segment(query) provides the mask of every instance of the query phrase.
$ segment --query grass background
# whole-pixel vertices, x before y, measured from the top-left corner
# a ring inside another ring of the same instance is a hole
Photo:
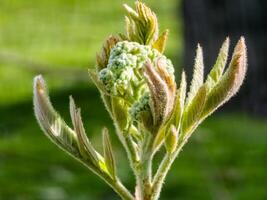
[[[133,4],[133,0],[115,0],[111,1],[105,0],[55,0],[51,1],[43,0],[0,0],[0,7],[0,181],[0,199],[7,200],[89,200],[114,200],[118,198],[109,187],[82,166],[52,144],[41,132],[34,118],[32,108],[32,78],[39,73],[43,74],[48,83],[52,100],[55,106],[68,122],[70,121],[68,110],[68,97],[71,93],[81,108],[88,134],[96,148],[101,151],[100,131],[103,126],[107,126],[111,131],[118,161],[118,170],[123,181],[133,190],[134,183],[132,174],[125,159],[125,155],[115,135],[113,126],[95,88],[87,79],[87,67],[94,67],[96,52],[100,50],[104,38],[113,33],[123,32],[124,24],[122,3]],[[167,179],[162,195],[162,200],[194,199],[247,199],[262,200],[267,199],[267,121],[263,119],[252,117],[245,113],[227,112],[229,113],[217,112],[214,116],[205,121],[194,135],[175,163]],[[158,15],[161,31],[168,27],[171,31],[166,53],[174,62],[178,73],[180,69],[183,45],[183,28],[179,1],[173,0],[152,0],[147,2],[155,11]]]

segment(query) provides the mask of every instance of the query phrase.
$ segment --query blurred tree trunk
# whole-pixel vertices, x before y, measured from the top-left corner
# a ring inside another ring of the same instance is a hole
[[[184,63],[185,69],[188,75],[192,74],[193,58],[195,55],[195,50],[198,42],[203,46],[205,59],[206,74],[214,63],[219,49],[226,36],[230,36],[231,42],[231,52],[232,54],[233,46],[241,35],[245,36],[248,47],[248,74],[244,84],[241,89],[240,93],[231,102],[228,107],[248,110],[258,114],[263,114],[267,117],[267,62],[267,35],[267,0],[183,0],[182,6],[184,19],[185,42]]]

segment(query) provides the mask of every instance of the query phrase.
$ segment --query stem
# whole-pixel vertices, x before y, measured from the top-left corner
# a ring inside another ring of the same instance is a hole
[[[123,200],[135,200],[134,196],[130,193],[128,189],[123,185],[117,176],[115,180],[110,177],[110,176],[106,174],[98,168],[93,166],[85,161],[78,159],[79,161],[92,171],[108,184],[121,198]]]
[[[139,167],[136,172],[137,183],[136,192],[138,196],[139,199],[136,200],[150,200],[151,196],[151,190],[152,186],[151,182],[152,170],[152,147],[153,143],[152,136],[150,133],[145,133],[145,137],[143,142],[141,155],[140,156],[140,162]]]
[[[129,153],[128,153],[132,163],[135,165],[136,165],[136,164],[139,160],[138,153],[137,155],[136,146],[135,148],[134,143],[130,135],[127,135],[123,138],[125,138],[125,142],[128,149]]]
[[[126,151],[128,159],[130,163],[130,165],[134,173],[135,173],[135,169],[136,167],[139,163],[138,153],[137,152],[132,139],[128,132],[129,131],[123,131],[118,127],[116,123],[115,122],[116,132],[118,137]]]
[[[132,194],[128,191],[120,181],[115,181],[117,182],[113,183],[110,184],[114,191],[120,196],[122,200],[135,200],[135,199]]]
[[[157,200],[159,198],[162,187],[166,176],[172,164],[175,157],[170,155],[171,154],[166,154],[163,160],[162,161],[160,166],[154,178],[152,185],[152,193],[151,200]]]
[[[171,154],[166,153],[154,177],[152,185],[152,192],[151,199],[149,200],[158,200],[159,198],[162,187],[167,174],[170,169],[170,168],[174,161],[177,156],[186,142],[188,140],[182,140],[178,145],[176,150]]]

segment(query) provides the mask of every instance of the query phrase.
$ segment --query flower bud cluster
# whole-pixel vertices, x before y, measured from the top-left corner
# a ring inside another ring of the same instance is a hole
[[[98,75],[100,80],[103,84],[107,92],[114,96],[119,96],[123,97],[127,94],[131,96],[137,101],[144,93],[148,91],[143,74],[143,68],[146,62],[149,61],[152,63],[156,63],[159,59],[164,65],[169,73],[173,76],[174,72],[173,66],[170,60],[156,50],[148,46],[142,45],[136,42],[123,41],[118,43],[112,48],[109,59],[107,67],[101,70]]]
[[[150,114],[151,112],[151,110],[149,106],[149,93],[147,92],[138,100],[140,101],[136,101],[133,105],[130,110],[130,114],[133,120],[136,121],[140,121],[142,120],[142,116],[144,116],[141,114],[145,113]]]

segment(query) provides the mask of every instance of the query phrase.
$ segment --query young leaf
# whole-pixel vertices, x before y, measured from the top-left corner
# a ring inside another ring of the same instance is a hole
[[[182,73],[180,85],[180,88],[177,90],[176,95],[174,106],[171,117],[170,118],[164,127],[161,128],[157,134],[154,140],[153,145],[153,150],[156,151],[157,151],[163,142],[165,138],[165,132],[169,132],[170,125],[173,124],[177,127],[177,131],[179,131],[180,127],[180,123],[182,115],[182,113],[184,109],[184,104],[186,93],[186,81],[185,72],[183,71]]]
[[[34,96],[33,98],[35,115],[40,126],[44,132],[48,137],[54,143],[67,152],[74,156],[79,158],[80,156],[78,145],[77,137],[75,133],[71,128],[67,126],[63,119],[60,116],[54,109],[50,101],[46,87],[45,82],[41,75],[34,77]]]
[[[228,53],[229,49],[229,38],[227,37],[222,46],[219,53],[215,64],[209,74],[206,81],[208,91],[209,90],[220,80],[220,79],[222,75],[227,62]]]
[[[177,90],[176,95],[176,99],[175,104],[171,118],[168,123],[168,126],[167,132],[169,131],[168,129],[171,128],[171,125],[175,125],[173,126],[176,127],[176,131],[179,132],[180,128],[180,127],[182,116],[184,109],[184,104],[186,93],[186,80],[185,73],[183,70],[180,83],[180,88]]]
[[[97,71],[101,71],[100,70],[107,67],[108,61],[110,55],[111,49],[122,39],[118,36],[114,36],[110,35],[106,40],[103,45],[102,50],[100,54],[97,54],[96,59],[97,65],[96,67]]]
[[[128,16],[126,19],[126,29],[128,37],[130,41],[135,41],[141,44],[148,45],[152,44],[153,42],[157,40],[158,36],[158,25],[157,18],[154,12],[153,13],[149,7],[148,7],[143,3],[139,1],[135,1],[136,6],[136,10],[132,9],[132,8],[125,4],[124,5],[125,8],[127,12]]]
[[[186,75],[184,71],[182,73],[180,85],[180,89],[179,87],[180,92],[179,97],[180,95],[180,99],[181,113],[184,109],[184,108],[186,93],[187,88]]]
[[[126,31],[128,38],[126,39],[129,39],[133,41],[138,41],[139,39],[137,35],[135,33],[135,24],[134,20],[131,20],[133,19],[126,16],[125,19],[126,27]]]
[[[159,147],[160,148],[164,141],[166,135],[165,134],[167,127],[165,126],[161,128],[158,132],[153,142],[153,146],[152,148],[154,152],[158,151]]]
[[[75,132],[76,132],[78,140],[78,143],[79,149],[84,158],[89,160],[90,161],[96,166],[100,165],[99,164],[99,156],[91,144],[85,132],[85,131],[81,117],[80,109],[77,109],[75,105],[74,101],[72,97],[70,97],[70,113],[71,117]]]
[[[244,80],[247,69],[247,52],[246,48],[245,39],[241,37],[236,46],[233,54],[232,59],[227,70],[224,74],[220,80],[211,90],[208,94],[202,114],[203,119],[209,115],[213,112],[219,107],[227,101],[234,95],[236,94]]]
[[[170,116],[171,112],[172,112],[175,99],[176,85],[174,79],[160,63],[160,62],[157,63],[157,67],[158,71],[154,68],[150,62],[147,62],[147,63],[144,68],[144,75],[146,79],[150,93],[151,97],[151,101],[150,105],[153,117],[154,124],[155,128],[155,133],[156,133],[158,129]]]
[[[171,125],[170,130],[166,136],[165,142],[165,146],[168,153],[170,153],[170,154],[174,152],[177,146],[178,142],[179,131],[176,129],[174,125]]]
[[[190,135],[200,122],[199,120],[203,109],[206,98],[206,86],[204,85],[200,87],[200,88],[195,96],[188,106],[186,107],[182,117],[182,122],[181,126],[182,136],[181,134],[182,140],[186,134],[189,134]]]
[[[116,123],[122,132],[125,128],[126,128],[129,122],[128,118],[128,111],[126,102],[121,98],[119,97],[112,97],[111,100],[112,112],[112,116],[113,116]]]
[[[159,52],[163,53],[165,49],[167,40],[168,39],[169,31],[168,29],[164,31],[154,43],[153,46],[153,48],[157,49]]]
[[[203,55],[202,49],[200,45],[198,43],[196,54],[194,67],[193,76],[188,94],[186,101],[186,105],[189,105],[191,101],[194,97],[203,83],[204,70]]]
[[[104,155],[104,159],[109,173],[114,180],[116,179],[116,172],[115,159],[113,154],[112,147],[109,136],[108,131],[105,127],[102,132],[103,134],[103,141]]]

